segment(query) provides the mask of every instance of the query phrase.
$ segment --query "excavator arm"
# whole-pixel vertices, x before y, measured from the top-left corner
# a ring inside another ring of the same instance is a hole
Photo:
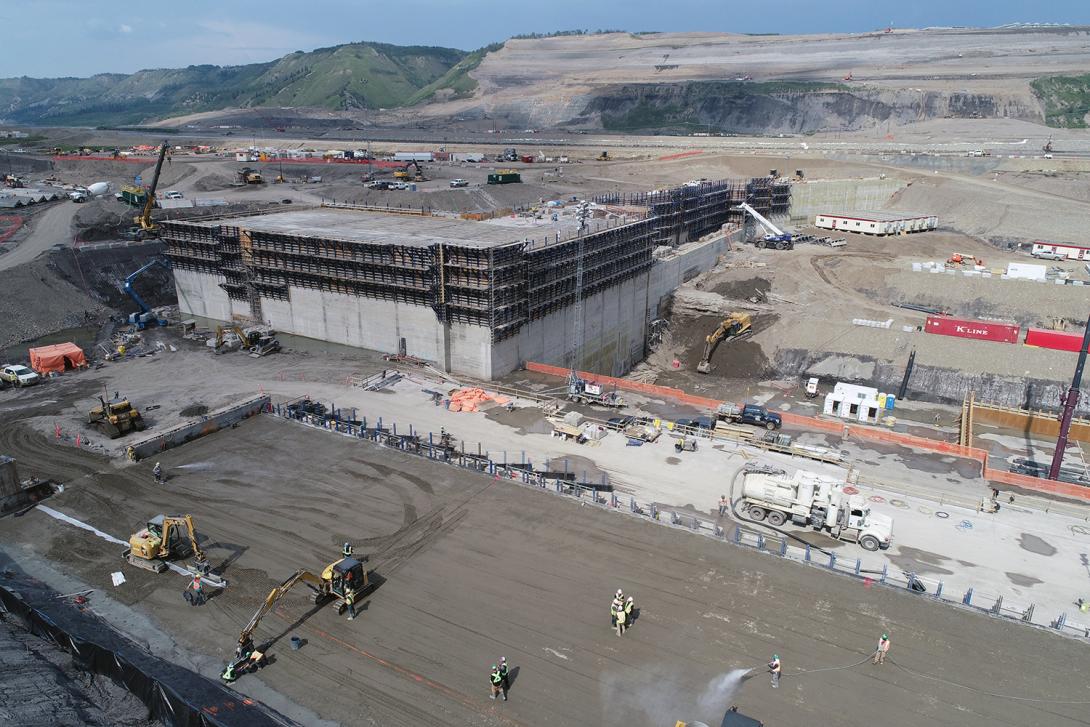
[[[153,232],[157,230],[157,226],[152,221],[151,216],[155,200],[155,196],[162,167],[169,145],[168,141],[164,141],[160,149],[151,185],[147,192],[144,206],[140,215],[134,220],[144,232]]]
[[[697,366],[697,371],[701,373],[709,373],[711,369],[710,360],[720,342],[728,336],[737,337],[749,331],[751,327],[751,319],[747,313],[733,313],[727,318],[721,321],[716,330],[705,338],[705,345],[701,360]]]
[[[188,536],[195,561],[200,564],[206,562],[205,555],[198,544],[192,516],[188,514],[184,516],[164,518],[162,538],[162,553],[160,557],[168,557],[172,531],[175,528],[183,528]]]
[[[271,611],[278,601],[288,593],[297,583],[304,582],[311,586],[319,593],[325,593],[325,585],[321,578],[308,570],[301,569],[270,591],[264,602],[260,606],[240,633],[238,644],[243,650],[251,641],[252,634],[264,616]]]

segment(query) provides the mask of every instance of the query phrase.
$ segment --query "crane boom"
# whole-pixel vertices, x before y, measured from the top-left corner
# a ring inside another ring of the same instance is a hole
[[[785,237],[786,233],[762,215],[747,203],[742,202],[738,207],[748,213],[760,224],[767,230],[769,234],[778,238]]]
[[[162,167],[169,145],[168,141],[164,140],[160,148],[157,162],[155,168],[151,185],[147,192],[144,206],[140,215],[134,220],[144,232],[154,232],[158,227],[151,221],[151,215],[154,204],[156,191]]]

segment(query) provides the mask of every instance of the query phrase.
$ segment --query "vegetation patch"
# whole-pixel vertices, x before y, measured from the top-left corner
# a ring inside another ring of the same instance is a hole
[[[1064,128],[1088,128],[1087,118],[1090,113],[1090,74],[1075,76],[1055,76],[1040,78],[1031,82],[1031,88],[1044,107],[1046,125],[1051,127]]]

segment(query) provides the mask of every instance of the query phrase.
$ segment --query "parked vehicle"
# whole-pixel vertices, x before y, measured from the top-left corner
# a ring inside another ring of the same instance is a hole
[[[175,190],[164,192],[163,197],[165,199],[172,200],[185,199],[182,193]]]
[[[468,187],[469,181],[461,178],[451,179],[449,184],[451,188],[461,188]]]
[[[764,407],[753,404],[736,405],[723,403],[717,408],[716,415],[718,420],[736,423],[744,423],[764,427],[769,430],[778,429],[782,426],[782,420],[779,414],[769,411]]]
[[[27,367],[20,365],[8,365],[0,369],[0,380],[8,384],[18,387],[33,385],[39,383],[41,379],[37,373]]]

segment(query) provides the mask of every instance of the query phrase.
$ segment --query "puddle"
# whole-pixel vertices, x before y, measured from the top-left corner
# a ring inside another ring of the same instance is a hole
[[[671,456],[666,458],[666,464],[676,465],[681,463],[681,458]]]
[[[544,416],[541,409],[536,407],[529,407],[517,408],[509,411],[505,408],[497,406],[485,411],[485,418],[516,429],[517,433],[524,435],[532,433],[541,434],[548,434],[553,431],[553,427]]]
[[[1022,548],[1030,552],[1047,556],[1053,556],[1058,550],[1039,537],[1028,533],[1024,533],[1020,535],[1019,543]]]
[[[950,559],[938,554],[907,546],[899,546],[896,554],[889,554],[890,560],[898,567],[905,571],[920,574],[931,574],[952,575],[954,572],[940,566]]]
[[[1012,572],[1008,572],[1004,575],[1015,585],[1025,587],[1031,587],[1044,581],[1034,577]]]

